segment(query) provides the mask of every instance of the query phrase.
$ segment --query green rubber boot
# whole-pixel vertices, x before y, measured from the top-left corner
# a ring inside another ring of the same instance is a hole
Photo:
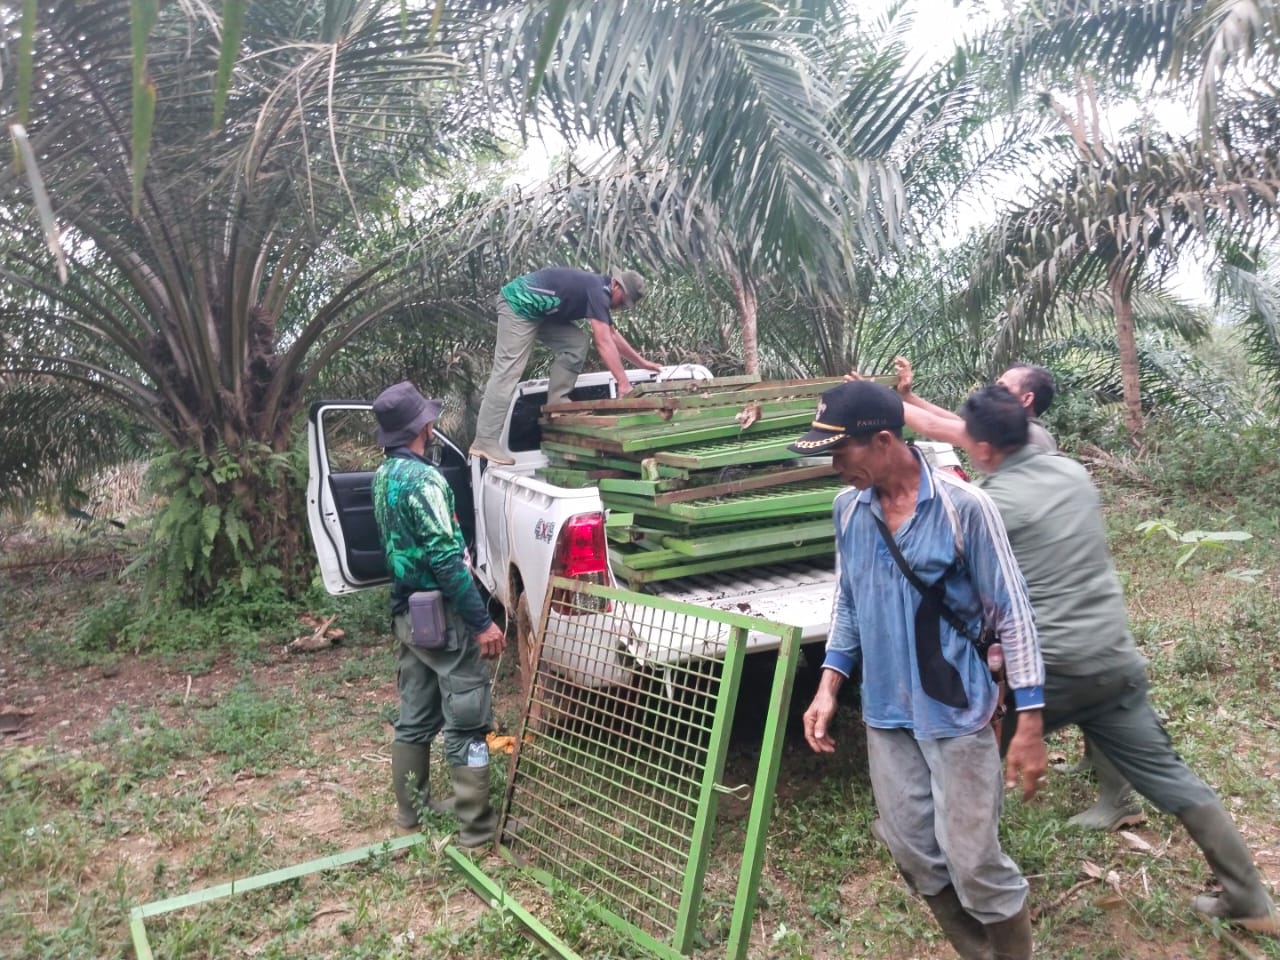
[[[394,741],[391,746],[391,757],[393,786],[396,802],[395,823],[405,829],[411,829],[419,825],[419,809],[428,802],[429,787],[430,745]]]
[[[1219,895],[1203,894],[1192,899],[1191,908],[1195,912],[1241,926],[1252,931],[1273,934],[1280,933],[1280,925],[1275,906],[1264,886],[1248,849],[1230,816],[1220,803],[1215,802],[1186,810],[1177,815],[1200,848],[1222,887]]]
[[[992,948],[985,927],[964,909],[953,886],[949,885],[937,894],[923,897],[943,932],[961,960],[993,960]]]
[[[458,846],[469,848],[479,847],[492,843],[496,830],[498,817],[489,800],[489,765],[475,767],[467,766],[452,766],[451,772],[455,801],[454,812],[459,821]]]
[[[1074,828],[1103,831],[1114,831],[1126,826],[1135,825],[1145,820],[1145,813],[1132,787],[1101,750],[1094,748],[1089,753],[1099,783],[1099,798],[1092,807],[1070,818],[1067,823]]]

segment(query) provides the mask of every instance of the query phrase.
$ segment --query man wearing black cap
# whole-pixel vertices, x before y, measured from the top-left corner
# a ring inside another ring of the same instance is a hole
[[[442,730],[454,793],[453,801],[429,804],[440,813],[452,808],[460,822],[458,844],[478,847],[493,839],[497,818],[489,799],[489,758],[486,737],[493,725],[488,665],[483,661],[498,656],[506,646],[503,633],[493,622],[469,571],[464,539],[455,514],[453,494],[444,477],[424,458],[442,402],[427,399],[407,380],[385,389],[373,403],[378,443],[387,453],[373,480],[374,511],[392,580],[393,631],[399,643],[398,689],[400,705],[391,752],[397,823],[407,829],[418,825],[420,808],[429,803],[430,743]]]
[[[611,276],[565,267],[549,267],[515,278],[505,285],[497,299],[498,320],[494,364],[479,409],[475,438],[469,452],[501,465],[515,462],[500,446],[500,435],[511,396],[528,363],[536,339],[556,355],[549,376],[548,405],[566,401],[585,363],[589,346],[587,325],[602,361],[617,383],[619,397],[631,391],[622,361],[626,360],[645,370],[659,371],[661,366],[642,357],[614,325],[611,312],[633,306],[645,296],[646,282],[639,273],[629,270],[617,271]]]
[[[823,392],[811,430],[790,448],[800,454],[831,453],[836,474],[857,489],[843,490],[833,503],[837,550],[836,594],[822,678],[804,718],[805,739],[820,754],[836,750],[829,731],[840,686],[861,665],[861,694],[871,780],[878,810],[877,835],[886,843],[908,884],[922,895],[962,960],[1025,960],[1033,955],[1027,881],[1001,848],[997,830],[1002,801],[999,749],[989,725],[997,706],[997,687],[975,641],[988,626],[999,634],[1019,724],[1005,761],[1008,784],[1022,780],[1024,798],[1032,796],[1047,765],[1040,731],[1044,672],[1026,587],[993,504],[981,491],[929,466],[902,438],[903,403],[893,390],[868,381],[852,381]]]

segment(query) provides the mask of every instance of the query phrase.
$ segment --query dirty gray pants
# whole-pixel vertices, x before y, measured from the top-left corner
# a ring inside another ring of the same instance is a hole
[[[399,662],[397,684],[400,701],[394,739],[401,742],[427,745],[443,730],[445,752],[450,766],[467,766],[470,743],[484,741],[493,724],[489,667],[481,657],[479,645],[451,605],[446,608],[447,641],[444,649],[424,650],[408,644],[412,634],[408,612],[393,617],[393,632],[399,643]]]
[[[563,320],[529,320],[516,315],[503,296],[497,296],[497,325],[494,364],[484,392],[478,414],[475,438],[476,444],[496,450],[514,390],[523,375],[533,350],[535,341],[540,342],[555,354],[549,377],[548,404],[566,400],[585,364],[590,343],[586,320],[567,322]]]
[[[1003,776],[998,745],[990,727],[965,737],[917,741],[910,730],[866,728],[870,776],[879,816],[878,835],[885,842],[908,885],[921,895],[932,896],[953,885],[964,908],[983,925],[1006,920],[1018,914],[1027,899],[1029,886],[1016,864],[1000,849],[998,827],[1003,798]]]

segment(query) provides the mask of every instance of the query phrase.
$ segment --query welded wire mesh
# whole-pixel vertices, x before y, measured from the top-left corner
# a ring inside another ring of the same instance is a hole
[[[673,943],[683,912],[696,911],[698,859],[710,833],[698,829],[715,808],[710,792],[723,764],[723,747],[732,711],[732,672],[741,661],[743,629],[714,621],[715,612],[702,609],[696,614],[630,594],[635,600],[611,598],[608,610],[601,613],[600,595],[559,591],[545,621],[522,739],[508,796],[511,852],[662,942]]]

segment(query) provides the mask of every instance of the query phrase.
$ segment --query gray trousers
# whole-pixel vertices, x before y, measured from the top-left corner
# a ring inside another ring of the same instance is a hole
[[[1017,866],[1001,849],[997,830],[1003,802],[1003,777],[998,745],[990,728],[965,737],[917,741],[910,730],[866,728],[870,775],[879,818],[877,833],[886,844],[908,885],[921,895],[933,896],[952,884],[964,909],[984,925],[1015,917],[1026,901],[1030,887]]]
[[[478,643],[450,605],[447,609],[447,644],[440,650],[425,650],[408,644],[412,634],[408,613],[393,617],[393,631],[399,643],[397,686],[399,697],[399,714],[394,726],[396,741],[426,745],[443,730],[445,753],[450,766],[467,766],[468,750],[473,741],[483,743],[493,723],[489,668],[481,657]]]
[[[536,340],[553,352],[554,360],[550,371],[547,403],[558,403],[566,400],[585,364],[590,344],[590,337],[584,325],[590,321],[569,322],[558,320],[531,321],[516,315],[504,298],[500,294],[497,298],[497,326],[494,364],[484,392],[478,414],[475,439],[478,444],[496,449],[515,388],[523,376]]]
[[[1078,725],[1092,744],[1101,751],[1134,788],[1162,811],[1176,815],[1193,808],[1219,802],[1215,792],[1188,768],[1177,752],[1149,700],[1149,685],[1145,665],[1136,665],[1130,669],[1089,676],[1067,676],[1050,672],[1046,677],[1043,722],[1045,733],[1072,724]],[[1004,727],[1006,739],[1012,735],[1013,725],[1006,720]]]

